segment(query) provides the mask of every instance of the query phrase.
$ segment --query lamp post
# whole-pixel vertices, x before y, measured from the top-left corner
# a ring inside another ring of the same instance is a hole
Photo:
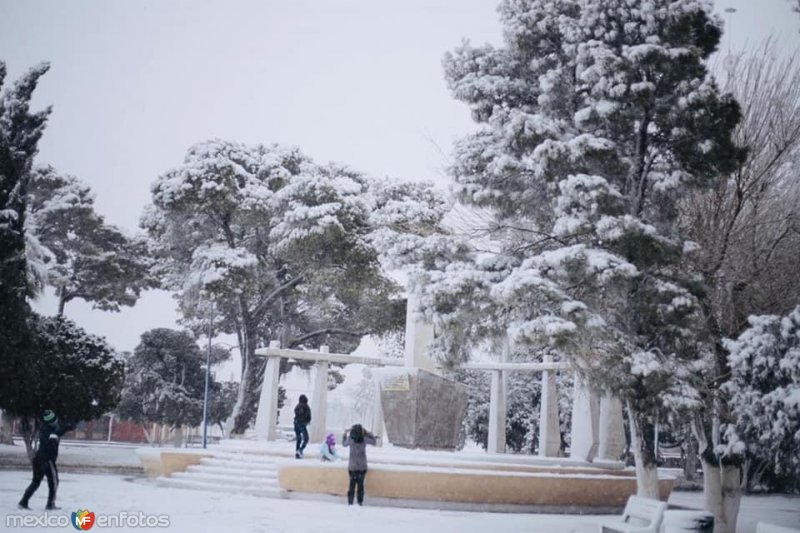
[[[207,449],[208,404],[209,398],[210,365],[212,338],[213,314],[213,301],[210,306],[208,330],[208,342],[206,358],[205,381],[204,401],[203,406],[203,448]]]

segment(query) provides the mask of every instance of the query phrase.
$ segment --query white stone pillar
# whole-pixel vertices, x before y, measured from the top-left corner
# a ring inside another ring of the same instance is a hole
[[[382,447],[387,437],[386,433],[384,430],[384,418],[380,395],[380,384],[379,380],[375,379],[374,384],[375,389],[374,394],[375,403],[373,407],[373,411],[372,422],[369,428],[373,434],[382,436],[378,442],[378,446]]]
[[[428,345],[433,341],[434,335],[433,325],[426,321],[417,310],[417,299],[410,291],[408,295],[407,305],[406,326],[405,337],[404,366],[410,368],[418,368],[436,373],[435,365],[428,355]]]
[[[312,420],[310,426],[309,438],[310,442],[321,442],[325,439],[327,404],[328,378],[329,361],[317,361],[315,365],[315,370],[314,387],[311,402],[311,406]],[[319,351],[322,353],[328,353],[330,348],[324,344]]]
[[[257,438],[272,441],[276,440],[276,428],[278,409],[278,390],[280,357],[267,357],[267,359],[260,396],[255,427]],[[270,348],[280,348],[280,341],[271,341]]]
[[[490,408],[487,451],[490,453],[505,453],[506,449],[507,390],[506,372],[497,370],[491,372]],[[507,362],[510,360],[511,348],[511,343],[509,339],[505,337],[500,357],[500,362]]]
[[[541,387],[540,414],[539,456],[544,457],[557,457],[560,451],[561,443],[558,397],[555,370],[542,370]],[[553,361],[552,355],[546,355],[542,358],[544,363],[549,363]]]
[[[490,404],[487,451],[490,453],[505,453],[506,439],[506,385],[504,372],[499,370],[493,370],[491,373],[491,381]]]
[[[573,392],[573,402],[570,456],[587,461],[592,461],[597,455],[598,448],[599,418],[599,397],[577,373]]]
[[[601,398],[600,403],[599,426],[599,443],[598,458],[603,460],[618,461],[625,449],[626,445],[626,441],[624,431],[624,424],[621,400],[606,391]]]

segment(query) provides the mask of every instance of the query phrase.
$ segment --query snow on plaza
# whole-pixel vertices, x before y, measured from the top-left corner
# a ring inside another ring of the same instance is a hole
[[[238,493],[221,493],[213,491],[167,488],[139,474],[87,473],[62,473],[59,504],[63,510],[51,514],[67,517],[73,511],[88,509],[97,515],[120,516],[124,512],[130,515],[169,516],[169,531],[217,531],[280,532],[351,531],[355,523],[369,524],[371,529],[382,532],[403,532],[411,530],[423,532],[481,532],[491,529],[518,532],[596,532],[600,515],[541,514],[526,512],[488,512],[448,509],[440,510],[435,503],[426,508],[408,508],[370,502],[369,492],[364,507],[348,507],[343,498],[287,499],[265,498]],[[772,522],[789,527],[800,522],[800,498],[785,496],[750,496],[743,499],[738,532],[753,532],[758,521],[767,518]],[[133,449],[102,445],[90,446],[65,443],[62,451],[64,463],[80,471],[82,464],[109,470],[115,467],[130,468],[139,465]],[[21,490],[29,481],[29,471],[3,469],[0,473],[0,517],[5,528],[8,515],[42,516],[46,495],[40,492],[32,501],[33,510],[23,513],[13,509]],[[690,508],[700,507],[698,492],[673,492],[669,503]],[[0,445],[0,464],[8,465],[20,458],[20,450]],[[28,528],[11,528],[12,531],[46,531],[50,528],[32,526]],[[134,531],[142,529],[121,527],[113,530]],[[316,457],[307,460],[319,461]]]
[[[3,530],[160,528],[178,531],[341,531],[364,527],[379,531],[505,531],[800,532],[800,30],[800,0],[409,0],[393,4],[366,0],[32,1],[0,0],[0,515]]]

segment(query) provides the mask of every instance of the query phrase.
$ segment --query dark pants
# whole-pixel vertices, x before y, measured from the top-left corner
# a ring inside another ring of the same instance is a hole
[[[359,505],[363,505],[364,495],[364,482],[366,471],[364,470],[350,470],[349,473],[350,478],[348,492],[347,491],[348,504],[352,505],[354,494],[357,489],[357,501]]]
[[[30,498],[40,485],[42,478],[46,476],[49,490],[48,495],[47,507],[51,507],[55,505],[56,494],[59,482],[57,467],[54,461],[51,461],[46,458],[36,456],[33,460],[32,464],[33,470],[33,477],[32,481],[26,490],[20,503],[27,506]]]
[[[309,440],[309,436],[306,425],[294,424],[294,429],[296,437],[296,452],[302,452],[305,448]]]

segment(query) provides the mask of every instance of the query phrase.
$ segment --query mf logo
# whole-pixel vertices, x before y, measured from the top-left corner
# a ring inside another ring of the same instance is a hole
[[[95,521],[95,516],[93,512],[89,512],[87,508],[84,510],[79,510],[71,514],[71,522],[74,527],[78,530],[88,530],[94,525]]]

